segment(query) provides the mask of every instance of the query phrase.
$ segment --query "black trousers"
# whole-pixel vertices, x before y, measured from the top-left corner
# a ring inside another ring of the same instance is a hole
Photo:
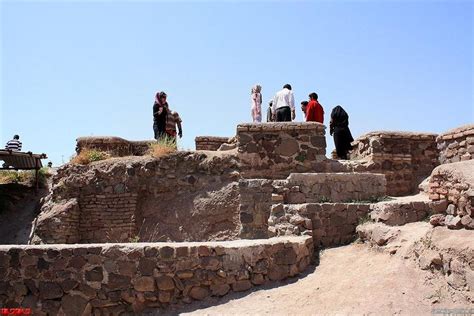
[[[292,121],[291,120],[291,111],[290,107],[286,106],[287,107],[281,107],[276,109],[276,122]]]

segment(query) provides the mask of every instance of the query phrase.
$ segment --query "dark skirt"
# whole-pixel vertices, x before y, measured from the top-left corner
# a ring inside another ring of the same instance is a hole
[[[347,155],[350,150],[352,149],[351,143],[354,140],[348,127],[335,127],[333,136],[336,149],[337,156],[341,159],[345,159],[344,160],[348,159]]]

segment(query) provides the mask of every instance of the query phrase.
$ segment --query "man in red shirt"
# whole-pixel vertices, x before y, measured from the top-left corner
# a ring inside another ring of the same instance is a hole
[[[306,121],[313,121],[321,123],[323,123],[324,119],[324,112],[323,108],[319,102],[318,101],[318,95],[314,92],[309,95],[310,100],[306,109]]]

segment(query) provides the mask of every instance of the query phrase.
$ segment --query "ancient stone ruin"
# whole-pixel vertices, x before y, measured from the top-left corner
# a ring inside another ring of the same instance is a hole
[[[140,313],[215,296],[219,297],[298,275],[315,262],[321,249],[352,243],[359,236],[381,246],[391,237],[389,228],[430,219],[433,225],[466,230],[474,229],[474,125],[465,126],[442,135],[398,132],[372,132],[357,138],[349,161],[340,161],[326,158],[326,134],[324,125],[310,122],[238,124],[235,137],[196,137],[196,151],[177,152],[157,159],[146,154],[149,142],[133,142],[115,137],[90,137],[77,139],[77,153],[87,148],[109,152],[113,158],[85,165],[65,164],[55,175],[49,196],[45,199],[35,225],[30,245],[0,245],[0,305],[31,307],[35,314],[118,314],[122,312]],[[384,226],[385,234],[376,233],[374,229],[356,228],[364,222]],[[411,195],[421,192],[428,198],[388,200],[388,196],[395,197]],[[462,286],[474,291],[474,285],[465,272]]]

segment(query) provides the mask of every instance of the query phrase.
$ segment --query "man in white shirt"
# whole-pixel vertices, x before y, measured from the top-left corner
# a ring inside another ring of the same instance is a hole
[[[285,84],[282,89],[276,94],[273,100],[273,104],[272,109],[273,115],[276,122],[288,121],[292,121],[295,117],[295,103],[291,85],[289,84]]]

